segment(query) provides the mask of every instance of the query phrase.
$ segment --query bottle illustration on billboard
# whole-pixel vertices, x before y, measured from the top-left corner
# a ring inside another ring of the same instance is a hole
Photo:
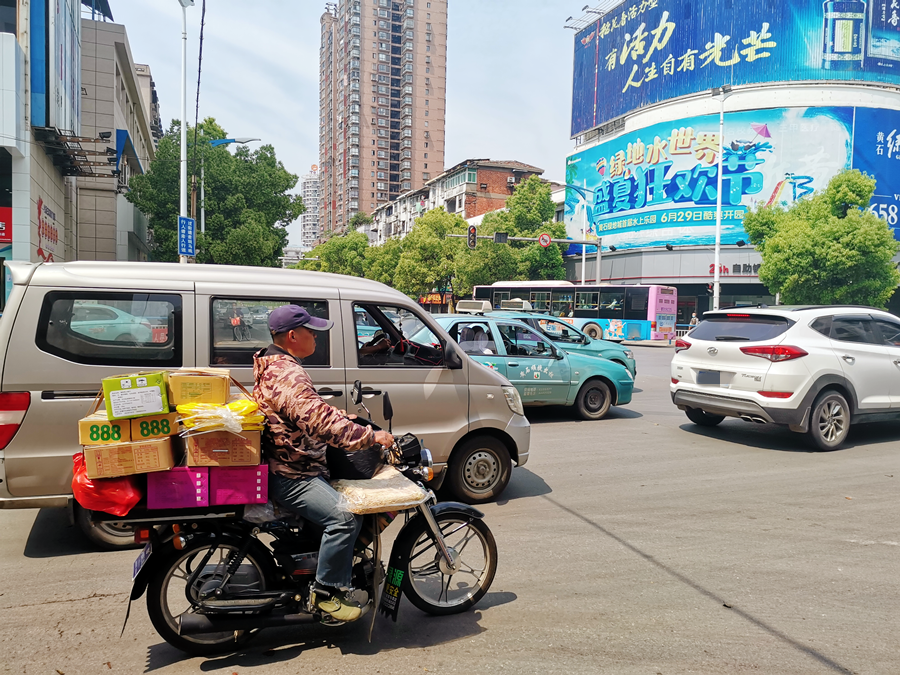
[[[827,0],[823,5],[824,18],[822,68],[828,70],[861,70],[863,66],[866,29],[866,3],[860,0]]]

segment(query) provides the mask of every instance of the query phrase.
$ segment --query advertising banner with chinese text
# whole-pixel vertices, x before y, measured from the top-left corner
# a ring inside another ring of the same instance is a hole
[[[734,0],[627,0],[577,33],[575,41],[571,135],[575,136],[640,107],[722,86],[787,81],[840,80],[900,84],[900,2],[896,0],[761,0],[754,2]]]
[[[569,238],[602,236],[605,245],[623,249],[666,245],[713,245],[715,238],[718,175],[719,115],[707,115],[646,127],[576,154],[568,158],[565,218]],[[876,195],[870,208],[896,228],[900,190],[900,111],[837,107],[771,109],[726,113],[722,179],[722,244],[732,244],[747,239],[742,223],[746,211],[760,204],[787,206],[825,187],[830,179],[844,168],[859,168],[877,179]]]

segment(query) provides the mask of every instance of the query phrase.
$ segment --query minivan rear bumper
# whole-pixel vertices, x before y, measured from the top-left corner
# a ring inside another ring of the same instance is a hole
[[[808,405],[802,405],[797,409],[787,409],[764,407],[751,400],[708,393],[678,389],[671,394],[673,403],[681,410],[688,408],[696,408],[715,415],[744,418],[749,418],[753,421],[790,426],[804,426]]]

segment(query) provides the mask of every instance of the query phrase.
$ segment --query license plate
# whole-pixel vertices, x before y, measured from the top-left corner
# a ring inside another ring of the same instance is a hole
[[[697,376],[697,384],[714,385],[720,385],[720,371],[715,371],[699,370]]]
[[[142,550],[138,557],[133,564],[133,574],[132,581],[136,578],[151,555],[152,549],[152,543],[148,542]]]

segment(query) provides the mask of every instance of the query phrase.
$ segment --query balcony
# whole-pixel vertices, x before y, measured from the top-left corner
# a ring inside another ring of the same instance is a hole
[[[401,127],[405,130],[408,128],[412,126],[412,118],[410,117],[404,117],[401,123]]]

